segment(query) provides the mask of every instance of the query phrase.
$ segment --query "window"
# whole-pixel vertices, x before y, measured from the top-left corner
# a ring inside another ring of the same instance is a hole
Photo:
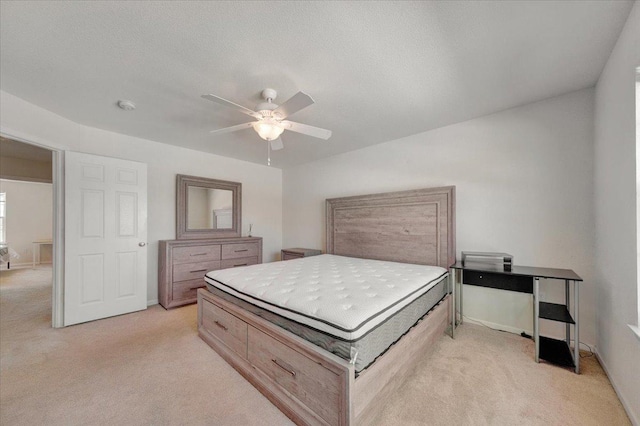
[[[6,243],[6,225],[5,227],[6,219],[6,192],[0,192],[0,243]]]

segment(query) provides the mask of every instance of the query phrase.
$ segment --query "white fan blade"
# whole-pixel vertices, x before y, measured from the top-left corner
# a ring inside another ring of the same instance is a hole
[[[225,128],[210,131],[210,133],[215,134],[219,134],[228,133],[252,127],[255,122],[248,122],[250,123],[245,123]]]
[[[299,92],[292,97],[273,111],[274,115],[277,114],[278,119],[283,119],[308,106],[312,105],[314,101],[310,96],[302,92]]]
[[[263,119],[262,115],[252,110],[220,97],[210,94],[200,96],[203,98],[234,109],[245,114],[252,116],[258,119]]]
[[[271,147],[272,150],[275,151],[280,150],[284,148],[283,142],[281,138],[277,138],[277,139],[270,141]]]
[[[330,138],[333,133],[329,130],[328,130],[300,123],[288,121],[281,121],[281,124],[284,125],[285,129],[322,139],[326,140]]]

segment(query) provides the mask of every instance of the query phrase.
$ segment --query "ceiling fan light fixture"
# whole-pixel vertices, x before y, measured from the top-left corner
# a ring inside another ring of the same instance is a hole
[[[271,141],[277,139],[283,132],[285,128],[278,123],[272,123],[264,121],[259,121],[254,124],[254,129],[258,134],[261,138],[267,141]]]

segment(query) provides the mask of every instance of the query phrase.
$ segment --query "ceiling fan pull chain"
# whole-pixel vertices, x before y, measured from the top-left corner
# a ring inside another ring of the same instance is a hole
[[[268,158],[267,165],[270,166],[271,164],[271,160],[270,156],[271,150],[271,142],[269,141],[267,141],[266,146],[267,144]]]

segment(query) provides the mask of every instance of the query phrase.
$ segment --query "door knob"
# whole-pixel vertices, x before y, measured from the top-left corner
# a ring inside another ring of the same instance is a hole
[[[140,247],[143,247],[147,244],[145,242],[141,242],[138,244]]]

